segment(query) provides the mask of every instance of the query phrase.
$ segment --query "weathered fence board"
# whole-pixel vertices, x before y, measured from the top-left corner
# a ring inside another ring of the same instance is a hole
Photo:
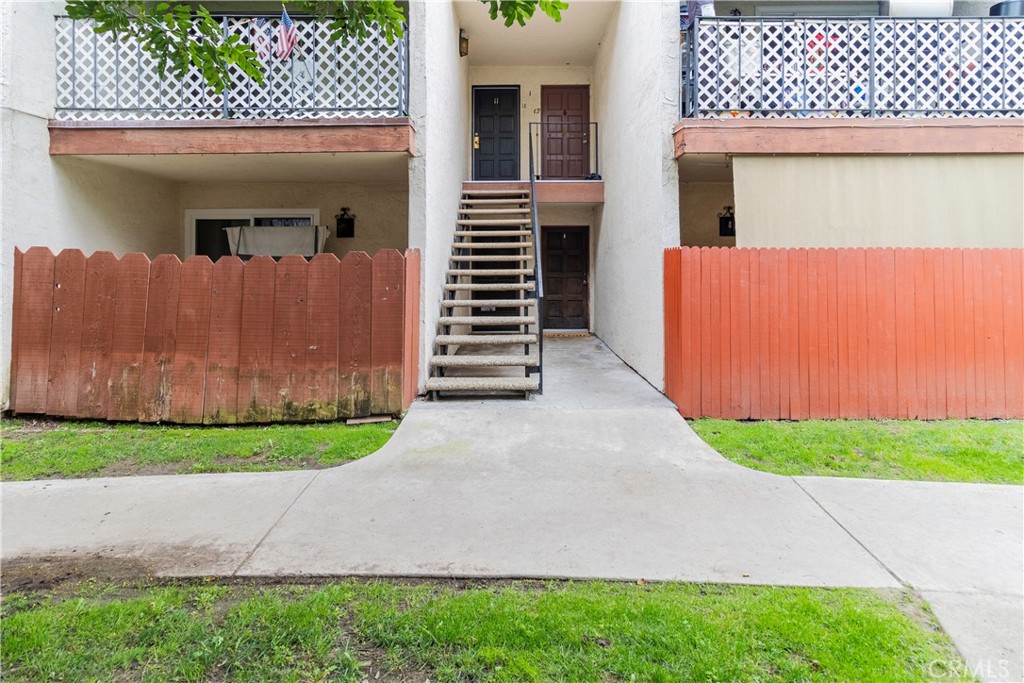
[[[340,262],[334,254],[318,254],[310,261],[307,287],[306,326],[306,384],[308,395],[305,409],[310,420],[332,420],[338,417],[338,350],[340,303]]]
[[[243,289],[241,311],[241,329],[245,331],[240,340],[238,406],[244,422],[268,422],[275,397],[271,382],[273,341],[276,264],[270,256],[256,256],[246,263],[243,275]]]
[[[381,250],[373,259],[364,253],[350,253],[341,261],[327,253],[313,259],[256,257],[245,263],[231,256],[212,263],[205,257],[191,257],[183,264],[173,255],[159,255],[152,262],[143,254],[128,254],[119,260],[111,252],[98,252],[87,258],[78,250],[66,250],[56,257],[44,247],[15,252],[11,407],[16,412],[108,419],[218,424],[277,421],[304,421],[401,413],[417,394],[419,359],[419,251]]]
[[[84,303],[80,377],[76,416],[97,419],[106,419],[109,405],[109,390],[110,350],[113,332],[114,303],[116,294],[117,260],[112,252],[104,251],[95,253],[87,259],[86,284]],[[17,412],[33,412],[27,408],[22,408],[23,404],[19,396],[18,402],[11,406]],[[29,302],[18,302],[19,307],[27,307]]]
[[[1024,249],[758,249],[678,248],[665,251],[665,303],[666,391],[685,417],[707,416],[740,419],[872,418],[932,419],[953,418],[1024,418]]]
[[[377,414],[391,413],[399,409],[402,402],[401,366],[403,357],[404,281],[404,259],[399,251],[389,249],[380,251],[374,259],[372,271],[372,296],[373,308],[371,340],[371,412]]]
[[[114,318],[111,349],[110,397],[107,418],[111,420],[138,420],[141,368],[144,352],[150,261],[144,254],[128,254],[119,261],[114,306]]]
[[[238,257],[222,257],[214,264],[212,279],[210,328],[206,372],[204,407],[204,422],[208,424],[232,424],[238,422],[239,354],[240,350],[242,281],[244,264]]]
[[[46,413],[56,415],[74,415],[77,404],[86,273],[86,258],[80,251],[63,251],[56,257],[53,290],[53,309],[50,346]]]
[[[140,394],[139,420],[145,422],[155,422],[167,420],[170,414],[170,401],[173,377],[173,363],[177,332],[177,312],[180,289],[181,263],[177,256],[165,254],[156,257],[151,263],[142,369],[140,381]]]
[[[360,252],[351,252],[342,259],[340,269],[339,362],[339,388],[338,417],[351,417],[371,414],[371,390],[372,308],[372,274],[373,262],[367,254]]]
[[[55,258],[48,248],[34,247],[25,252],[22,262],[23,278],[20,295],[28,304],[20,316],[18,327],[19,373],[13,377],[18,386],[17,393],[20,401],[32,412],[44,412],[46,407],[47,379],[49,368],[49,351],[52,323],[52,307]]]

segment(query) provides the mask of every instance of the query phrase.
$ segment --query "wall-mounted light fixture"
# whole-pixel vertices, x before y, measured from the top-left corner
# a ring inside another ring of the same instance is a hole
[[[342,207],[339,214],[335,215],[336,223],[336,236],[339,238],[354,238],[355,214],[351,214],[349,207]]]
[[[464,29],[460,28],[459,35],[459,53],[460,57],[464,57],[468,56],[469,52],[469,39]]]
[[[735,218],[732,206],[725,206],[722,213],[718,213],[719,223],[719,235],[722,237],[735,237]]]

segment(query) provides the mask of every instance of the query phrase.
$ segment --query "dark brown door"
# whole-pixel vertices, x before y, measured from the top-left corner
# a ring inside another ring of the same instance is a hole
[[[519,145],[519,89],[514,87],[494,88],[474,88],[474,120],[473,159],[475,180],[518,180],[520,176]]]
[[[544,285],[544,328],[549,329],[588,329],[589,325],[589,229],[585,227],[552,227],[543,229],[543,258],[542,265]]]
[[[541,139],[541,174],[544,179],[583,179],[590,173],[589,154],[589,86],[542,86]]]

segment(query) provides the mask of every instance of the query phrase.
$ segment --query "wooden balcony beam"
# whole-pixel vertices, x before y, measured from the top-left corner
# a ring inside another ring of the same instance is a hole
[[[50,155],[140,155],[221,154],[404,152],[411,156],[415,153],[414,130],[408,118],[374,119],[256,120],[89,122],[49,121]]]
[[[678,123],[673,131],[676,158],[689,154],[1019,154],[1024,153],[1024,121],[1017,119],[769,119],[737,118],[733,119],[687,119]]]

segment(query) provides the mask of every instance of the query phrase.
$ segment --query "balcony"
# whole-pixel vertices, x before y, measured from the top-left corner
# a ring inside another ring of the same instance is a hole
[[[168,74],[161,79],[155,61],[136,44],[95,32],[93,22],[56,17],[56,120],[61,122],[206,121],[233,119],[336,119],[405,117],[408,112],[408,38],[389,44],[379,34],[364,41],[349,40],[347,44],[329,41],[330,29],[327,23],[307,18],[294,18],[299,38],[290,58],[282,61],[271,55],[266,62],[266,74],[262,84],[254,83],[239,72],[232,87],[221,95],[212,91],[195,68],[180,78]],[[220,18],[224,35],[240,35],[251,41],[254,16],[227,15]],[[279,18],[266,17],[268,26],[275,32]]]
[[[921,19],[877,17],[781,18],[714,17],[697,19],[683,38],[682,97],[683,119],[934,118],[1003,118],[1024,116],[1024,18],[1008,17]]]

